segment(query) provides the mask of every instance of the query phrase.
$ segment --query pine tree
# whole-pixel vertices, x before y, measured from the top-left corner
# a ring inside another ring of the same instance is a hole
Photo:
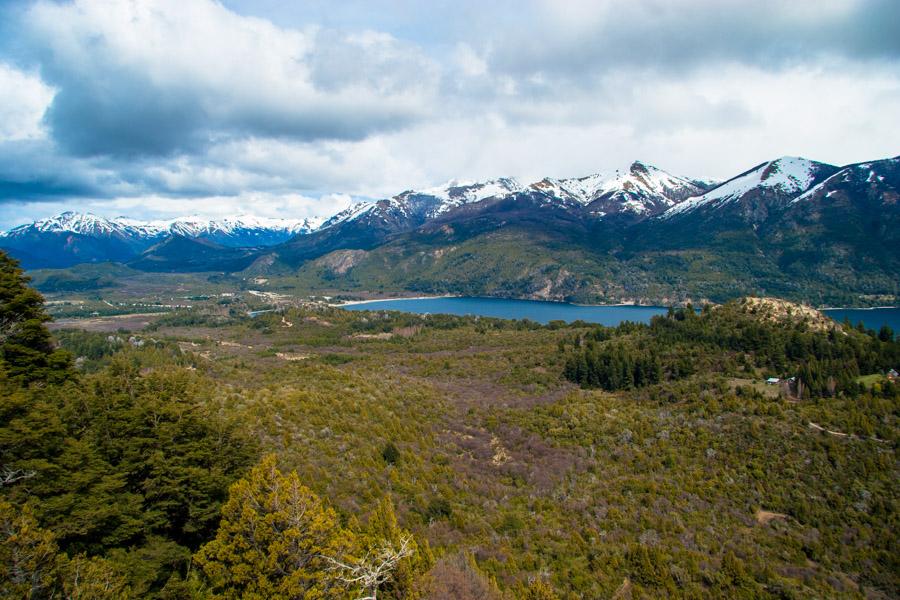
[[[244,478],[231,486],[229,498],[222,511],[222,519],[215,539],[201,548],[194,557],[214,589],[225,598],[287,600],[349,597],[347,587],[340,579],[338,570],[328,558],[343,557],[354,543],[352,535],[339,525],[336,513],[324,504],[313,492],[301,484],[295,470],[285,476],[277,467],[274,455],[269,455]]]
[[[43,309],[43,297],[35,290],[27,285],[29,280],[14,260],[0,250],[0,358],[9,376],[20,379],[24,382],[58,380],[71,376],[69,353],[54,348],[51,336],[45,325],[50,318]]]

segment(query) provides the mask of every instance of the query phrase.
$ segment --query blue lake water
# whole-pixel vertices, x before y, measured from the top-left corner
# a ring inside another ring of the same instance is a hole
[[[849,308],[827,309],[822,312],[839,322],[843,322],[845,318],[849,318],[850,322],[855,325],[861,320],[867,328],[878,330],[883,325],[887,324],[893,329],[895,333],[900,333],[900,307],[894,307],[890,308],[858,309]]]
[[[629,306],[589,306],[555,302],[463,297],[446,298],[424,298],[371,301],[343,306],[348,310],[392,310],[422,314],[475,315],[508,319],[527,319],[542,323],[557,320],[569,322],[578,320],[610,326],[614,326],[624,321],[647,322],[655,315],[666,314],[666,307]],[[843,321],[846,315],[855,324],[861,320],[868,328],[877,329],[886,323],[896,331],[900,331],[900,308],[880,308],[876,309],[831,309],[823,311],[837,321]]]

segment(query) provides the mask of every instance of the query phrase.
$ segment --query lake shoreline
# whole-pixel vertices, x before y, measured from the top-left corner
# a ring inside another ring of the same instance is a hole
[[[453,298],[462,298],[465,296],[453,295],[443,295],[439,296],[414,296],[396,297],[382,298],[363,300],[355,300],[345,301],[338,303],[329,303],[328,305],[332,307],[339,308],[346,306],[353,306],[363,304],[370,304],[382,302],[386,302],[410,300],[427,300]]]
[[[815,310],[823,311],[846,310],[885,310],[896,309],[900,308],[900,306],[884,306],[864,307],[847,306],[843,307],[828,307],[816,308]]]
[[[608,326],[616,326],[625,321],[648,323],[656,316],[664,316],[671,309],[665,306],[628,303],[597,305],[587,305],[556,301],[444,295],[397,298],[388,298],[349,302],[334,306],[352,311],[393,311],[420,314],[471,316],[512,320],[526,320],[547,324],[553,321],[573,322],[580,321]],[[862,309],[848,308],[837,308],[821,309],[823,314],[838,323],[848,319],[854,323],[861,321],[869,328],[877,329],[886,324],[900,332],[900,309],[893,307],[876,308],[871,307]]]
[[[329,303],[329,306],[340,308],[344,306],[352,306],[364,304],[373,304],[382,302],[447,299],[454,298],[482,300],[514,301],[544,303],[589,308],[622,307],[653,308],[668,309],[668,306],[652,304],[639,304],[631,302],[626,302],[606,304],[586,304],[570,302],[559,300],[546,300],[530,298],[516,298],[481,296],[466,296],[453,294],[425,296],[407,296],[345,301],[338,303]]]
[[[548,303],[588,308],[623,307],[654,308],[664,309],[680,307],[680,305],[642,304],[631,302],[626,302],[603,304],[594,304],[571,302],[560,300],[545,300],[530,298],[516,298],[483,296],[466,296],[455,294],[447,294],[445,295],[401,296],[396,297],[378,298],[362,300],[351,300],[338,303],[329,303],[329,306],[339,308],[345,306],[352,306],[364,304],[373,304],[383,302],[444,299],[457,298],[481,300],[501,300]],[[842,306],[810,307],[820,311],[851,310],[887,310],[900,308],[900,306],[868,306],[864,307],[854,306]]]

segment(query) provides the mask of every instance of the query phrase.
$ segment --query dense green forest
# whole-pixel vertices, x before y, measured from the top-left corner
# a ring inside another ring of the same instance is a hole
[[[867,331],[777,302],[739,301],[716,307],[676,310],[645,325],[627,323],[617,327],[375,312],[358,314],[314,303],[250,317],[231,306],[167,313],[144,330],[49,330],[42,300],[12,259],[0,254],[0,598],[497,598],[886,598],[900,595],[900,557],[896,551],[900,387],[882,374],[900,363],[900,345],[891,330]]]

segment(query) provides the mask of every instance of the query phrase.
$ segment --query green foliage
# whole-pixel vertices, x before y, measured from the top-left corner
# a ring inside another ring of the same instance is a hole
[[[0,251],[0,360],[8,375],[26,382],[65,380],[69,375],[69,354],[55,349],[50,334],[44,324],[50,317],[44,312],[42,296],[27,285],[29,279],[24,275],[17,262],[4,253]]]
[[[125,580],[110,562],[98,557],[89,558],[83,555],[71,557],[59,551],[55,537],[52,533],[40,527],[29,505],[25,505],[20,511],[10,503],[0,500],[0,587],[0,598],[18,599],[25,598],[34,600],[59,597],[98,600],[109,598],[120,598],[124,600],[132,596]]]
[[[388,442],[382,450],[381,455],[385,462],[386,463],[392,465],[397,463],[400,458],[400,451],[393,442]]]
[[[808,239],[795,224],[774,229],[779,239],[763,239],[758,231],[745,226],[713,236],[673,237],[671,231],[657,241],[640,234],[630,241],[638,245],[630,248],[617,232],[600,224],[597,231],[587,232],[566,222],[551,228],[543,218],[537,227],[505,221],[502,227],[470,228],[458,223],[445,230],[409,233],[368,251],[348,269],[337,272],[329,267],[334,254],[303,263],[295,275],[283,279],[284,285],[307,292],[345,290],[447,294],[487,297],[534,297],[538,294],[551,299],[600,304],[638,299],[645,304],[663,304],[700,298],[722,303],[738,297],[763,294],[828,306],[885,305],[896,300],[897,257],[883,251],[894,246],[888,242],[873,245],[867,238],[854,239],[850,245],[877,251],[881,259],[847,261],[846,255],[835,250],[847,246],[831,243],[833,255],[823,258],[821,246],[811,251]],[[854,254],[867,257],[870,252],[860,251]]]
[[[22,511],[18,511],[11,503],[0,501],[0,569],[0,598],[49,598],[58,586],[58,576],[56,563],[58,549],[52,534],[39,528],[30,508],[26,506]]]
[[[654,352],[633,348],[624,344],[613,343],[597,345],[592,341],[588,341],[584,350],[567,358],[564,373],[567,378],[586,387],[599,387],[610,391],[645,386],[657,383],[661,380],[663,372],[659,359]]]
[[[518,595],[519,600],[558,600],[558,597],[553,588],[541,579],[535,579]]]
[[[5,325],[0,380],[0,496],[14,507],[23,507],[61,551],[74,558],[54,571],[58,586],[69,589],[69,574],[82,586],[95,577],[103,580],[104,556],[112,558],[142,596],[155,593],[166,584],[172,574],[186,569],[191,552],[213,535],[229,485],[256,459],[256,444],[229,422],[208,410],[203,401],[210,382],[182,368],[172,366],[142,373],[142,358],[155,358],[156,348],[128,349],[102,347],[96,335],[71,333],[64,336],[69,345],[110,361],[107,368],[79,379],[71,369],[67,353],[54,348],[39,295],[30,291],[15,264],[2,256],[3,297],[0,306]],[[71,594],[92,598],[102,592],[85,587]]]
[[[446,498],[434,498],[429,503],[426,510],[425,515],[426,520],[430,522],[436,520],[449,518],[453,513],[451,504]]]
[[[292,599],[297,598],[349,598],[364,594],[400,600],[419,598],[415,585],[418,579],[434,562],[427,544],[421,547],[399,528],[389,498],[380,501],[363,532],[354,533],[340,524],[336,513],[300,482],[295,470],[286,475],[277,468],[275,455],[269,455],[243,479],[232,486],[215,539],[202,547],[194,559],[209,581],[214,592],[224,598]],[[386,569],[383,576],[374,575],[371,580],[365,578],[381,565],[389,553],[401,547],[407,551],[401,559]]]
[[[413,600],[421,598],[418,581],[434,564],[434,558],[427,541],[420,543],[412,537],[399,526],[391,499],[385,496],[378,502],[365,527],[357,536],[357,543],[363,553],[372,554],[386,545],[398,549],[406,540],[410,549],[410,556],[400,561],[391,573],[389,579],[378,590],[378,597],[393,600]]]
[[[758,369],[776,373],[785,378],[796,376],[793,392],[798,395],[833,396],[839,392],[858,393],[856,379],[860,374],[882,371],[900,362],[900,345],[890,335],[882,339],[835,327],[826,329],[812,327],[801,318],[790,322],[770,320],[737,301],[698,314],[691,308],[671,310],[667,316],[654,317],[648,327],[627,323],[612,329],[601,327],[577,340],[571,350],[562,349],[566,357],[564,377],[587,388],[598,387],[609,391],[643,387],[663,381],[685,379],[697,373],[722,372],[737,376],[753,375]]]
[[[129,334],[60,333],[61,344],[90,359],[66,377],[27,379],[0,368],[0,468],[14,475],[0,493],[16,523],[28,511],[26,548],[50,548],[31,563],[55,595],[86,596],[114,582],[113,597],[363,597],[365,586],[347,581],[353,573],[370,573],[384,553],[412,547],[376,586],[379,598],[859,598],[900,591],[894,532],[899,530],[896,446],[900,443],[900,386],[879,375],[856,384],[856,376],[897,367],[897,344],[876,331],[816,328],[813,322],[773,322],[739,303],[696,312],[675,310],[648,325],[624,324],[616,328],[352,311],[316,306],[265,313],[252,320],[239,299],[232,306],[173,314],[140,348],[128,342]],[[575,356],[592,357],[593,381],[576,387],[564,375]],[[766,377],[799,375],[806,392],[785,391],[761,381]],[[262,450],[278,455],[246,475]],[[74,592],[72,582],[101,582]]]
[[[344,597],[340,590],[343,586],[326,557],[339,557],[348,552],[352,544],[352,537],[339,523],[335,512],[323,504],[315,494],[301,484],[295,471],[285,476],[277,469],[275,456],[269,455],[243,479],[232,486],[215,540],[205,545],[194,558],[208,578],[214,590],[225,598],[248,598],[271,599]]]

